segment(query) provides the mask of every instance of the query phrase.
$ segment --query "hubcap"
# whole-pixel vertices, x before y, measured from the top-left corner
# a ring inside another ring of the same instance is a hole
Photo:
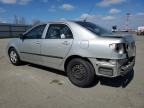
[[[16,55],[15,51],[11,51],[10,54],[10,61],[11,59],[12,63],[16,63],[17,61],[17,53]]]
[[[85,79],[86,75],[86,71],[85,67],[81,64],[77,64],[73,66],[72,69],[72,77],[78,80],[80,80],[80,81]]]

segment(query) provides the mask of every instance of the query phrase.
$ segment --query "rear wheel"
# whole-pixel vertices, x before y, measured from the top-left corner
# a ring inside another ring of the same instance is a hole
[[[9,57],[9,58],[12,64],[15,65],[20,65],[21,63],[20,58],[17,52],[14,48],[10,48],[9,53],[8,51]]]
[[[93,66],[87,61],[80,58],[76,58],[72,60],[68,63],[67,69],[67,73],[70,80],[74,85],[81,87],[86,87],[90,86],[93,82],[94,81],[95,73]]]

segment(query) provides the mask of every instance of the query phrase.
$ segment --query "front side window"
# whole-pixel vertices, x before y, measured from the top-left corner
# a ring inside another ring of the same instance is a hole
[[[73,38],[73,37],[72,33],[70,29],[67,25],[61,24],[50,24],[49,29],[48,27],[48,31],[46,35],[46,39],[59,39],[64,38],[65,39],[69,39]],[[64,37],[62,37],[63,34]]]
[[[27,33],[26,33],[24,37],[26,38],[24,39],[41,39],[43,32],[46,26],[46,24],[42,25],[40,25],[34,28],[30,31]]]

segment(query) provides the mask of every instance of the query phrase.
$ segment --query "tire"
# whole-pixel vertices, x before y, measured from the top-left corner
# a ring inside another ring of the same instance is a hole
[[[95,71],[92,65],[87,61],[80,58],[76,58],[72,60],[68,63],[67,70],[66,69],[68,77],[71,82],[75,85],[79,87],[89,87],[94,81],[95,75]]]
[[[8,52],[9,58],[12,64],[17,66],[21,64],[20,58],[16,50],[14,49],[16,48],[10,48],[10,50]]]

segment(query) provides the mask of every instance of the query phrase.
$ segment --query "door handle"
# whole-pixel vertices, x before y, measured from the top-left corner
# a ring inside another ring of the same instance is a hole
[[[69,45],[68,41],[65,41],[61,43],[64,45]]]

